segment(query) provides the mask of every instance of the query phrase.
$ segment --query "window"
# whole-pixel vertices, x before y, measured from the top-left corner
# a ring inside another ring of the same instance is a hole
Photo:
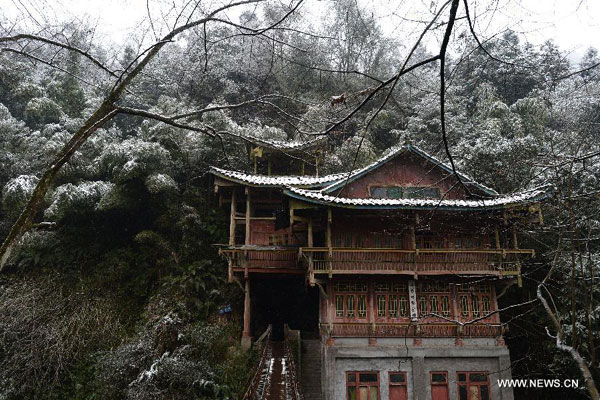
[[[379,373],[374,371],[368,372],[346,372],[347,392],[347,400],[379,400]]]
[[[448,387],[447,371],[441,372],[430,372],[431,396],[432,400],[449,400]]]
[[[389,372],[389,400],[407,400],[407,381],[406,372]]]
[[[438,249],[445,248],[443,239],[427,235],[428,236],[420,236],[415,239],[415,244],[418,249]]]
[[[480,238],[478,237],[474,237],[466,236],[464,237],[455,237],[454,240],[454,247],[458,249],[475,249],[482,248],[482,243]]]
[[[490,400],[490,393],[488,373],[486,372],[458,372],[457,377],[459,400]]]
[[[370,192],[370,197],[375,198],[381,198],[398,199],[402,198],[409,199],[440,199],[440,191],[438,187],[417,186],[413,187],[409,186],[404,187],[398,186],[372,186],[369,188]]]
[[[367,319],[367,284],[364,282],[339,282],[334,284],[334,294],[335,314],[336,318],[356,320],[357,319]]]
[[[460,312],[460,316],[464,318],[477,318],[485,316],[489,314],[493,311],[492,302],[492,286],[487,282],[478,282],[478,283],[457,285],[458,297]]]
[[[429,281],[425,282],[419,282],[418,291],[418,300],[420,317],[430,314],[440,315],[448,318],[451,314],[450,289],[448,283],[443,281]]]
[[[375,294],[376,315],[379,320],[386,319],[407,318],[409,313],[408,304],[408,299],[407,284],[404,282],[377,282],[374,284]]]

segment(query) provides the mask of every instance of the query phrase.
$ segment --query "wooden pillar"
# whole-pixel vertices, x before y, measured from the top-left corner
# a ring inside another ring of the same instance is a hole
[[[245,224],[245,244],[247,245],[251,244],[250,238],[251,230],[251,204],[250,193],[249,188],[246,188],[246,203]]]
[[[518,240],[516,227],[514,224],[512,227],[513,241],[513,245],[514,249],[518,249]]]
[[[315,247],[314,246],[313,227],[313,222],[312,218],[309,218],[308,223],[308,232],[307,243],[309,248]]]
[[[418,252],[416,247],[416,243],[415,226],[411,224],[410,231],[410,244],[411,248],[413,251],[413,269],[414,277],[417,278],[417,273],[418,267],[417,260],[418,256]]]
[[[313,222],[312,217],[309,217],[308,222],[307,244],[308,248],[314,248],[313,226]],[[314,273],[313,256],[313,252],[311,251],[308,256],[309,268],[309,283],[314,286]]]
[[[332,276],[332,262],[331,260],[333,256],[332,251],[331,225],[332,223],[332,212],[331,208],[327,208],[327,221],[326,240],[326,244],[328,248],[328,268],[329,272],[328,275],[330,279]]]
[[[332,245],[331,230],[332,216],[332,212],[331,208],[327,208],[327,220],[326,241],[326,245],[329,249],[331,252]]]
[[[243,329],[242,340],[241,342],[242,348],[246,350],[250,348],[252,343],[251,332],[251,328],[250,326],[251,322],[250,307],[251,309],[250,286],[250,281],[248,277],[245,282],[245,289],[244,308]]]
[[[235,247],[235,234],[236,222],[235,218],[236,210],[236,190],[234,186],[232,189],[231,203],[230,212],[230,228],[229,245],[233,247],[234,245]]]
[[[272,173],[272,162],[270,156],[268,159],[268,175],[270,176]]]

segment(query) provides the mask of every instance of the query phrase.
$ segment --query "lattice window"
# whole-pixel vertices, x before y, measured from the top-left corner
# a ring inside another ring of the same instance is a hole
[[[491,312],[491,308],[490,297],[488,296],[482,296],[482,311],[483,315],[486,315],[490,313]]]
[[[375,282],[374,285],[375,297],[376,315],[378,319],[385,319],[406,318],[409,312],[408,305],[408,287],[406,282]]]
[[[463,296],[465,295],[461,296],[460,297],[460,308],[461,316],[466,317],[470,316],[469,315],[469,309],[468,300],[467,296]]]
[[[447,317],[451,316],[450,287],[448,282],[440,280],[433,280],[431,281],[420,282],[418,285],[418,294],[424,298],[426,298],[426,304],[424,305],[419,304],[420,317],[430,314],[441,315]]]
[[[493,311],[492,304],[492,288],[489,282],[479,282],[475,283],[468,283],[457,285],[459,296],[460,316],[463,318],[477,318],[488,315]]]
[[[397,186],[372,186],[369,188],[370,192],[370,197],[375,198],[383,198],[398,199],[402,198],[411,199],[438,199],[441,197],[439,188],[435,187],[421,186],[407,186],[403,187]]]
[[[368,314],[367,295],[367,284],[364,282],[338,282],[333,285],[333,289],[335,294],[335,314],[336,318],[353,320],[358,319],[366,319]]]

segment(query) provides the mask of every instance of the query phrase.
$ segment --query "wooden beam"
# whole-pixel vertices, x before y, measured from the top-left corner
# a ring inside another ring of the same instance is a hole
[[[327,208],[327,219],[326,240],[326,244],[328,248],[328,253],[329,267],[328,265],[329,273],[329,278],[333,277],[332,276],[331,269],[332,271],[332,264],[331,260],[333,256],[332,245],[331,229],[332,221],[332,212],[331,208]]]
[[[250,236],[251,232],[251,226],[250,222],[251,212],[251,199],[250,192],[248,188],[246,188],[246,203],[245,224],[246,222],[245,231],[245,244],[247,245],[251,244]]]
[[[245,279],[245,286],[244,291],[245,295],[244,300],[244,306],[243,329],[243,338],[251,338],[251,320],[250,309],[251,305],[250,290],[250,283],[249,279]]]
[[[234,245],[235,247],[235,234],[236,222],[235,218],[236,210],[236,192],[235,187],[232,191],[230,210],[230,228],[229,245],[233,247]]]

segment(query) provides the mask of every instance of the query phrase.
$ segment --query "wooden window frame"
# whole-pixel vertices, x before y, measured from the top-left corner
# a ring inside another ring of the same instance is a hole
[[[368,197],[371,198],[396,199],[440,199],[442,191],[439,186],[433,185],[422,185],[418,186],[406,185],[368,185],[367,188]],[[437,191],[437,197],[424,197],[420,196],[416,197],[413,196],[409,197],[406,195],[408,190],[415,192],[426,190],[430,190],[433,189]],[[373,197],[373,189],[385,189],[385,197]],[[390,197],[388,192],[391,189],[400,191],[400,197]]]
[[[433,387],[436,386],[442,386],[446,387],[446,389],[449,399],[449,389],[448,372],[446,371],[430,371],[429,375],[430,377],[430,385],[432,392],[433,392]],[[444,375],[446,381],[442,382],[434,382],[433,377],[434,374],[440,374]],[[433,399],[433,393],[432,394],[431,392],[431,394]]]
[[[419,316],[423,316],[421,299],[425,296],[426,310],[425,315],[428,315],[428,318],[440,319],[441,317],[448,318],[454,318],[453,301],[452,291],[449,282],[441,280],[441,281],[425,282],[420,282],[417,288],[417,300]],[[447,312],[444,312],[443,307],[443,298],[447,297]],[[437,306],[436,310],[433,309],[434,299]],[[430,316],[434,313],[442,317]],[[444,286],[439,285],[443,281]]]
[[[388,395],[391,399],[391,392],[393,387],[405,387],[406,389],[406,393],[408,396],[408,387],[407,383],[408,381],[407,376],[407,372],[403,371],[392,371],[388,372]],[[403,382],[392,382],[392,376],[394,375],[402,375],[403,377]]]
[[[369,399],[359,399],[360,395],[359,388],[361,386],[373,387],[374,385],[377,389],[377,400],[381,400],[380,388],[380,384],[381,380],[379,371],[345,371],[346,381],[346,394],[345,398],[349,400],[349,387],[356,387],[357,400],[374,400],[370,398],[370,389],[368,395]],[[360,374],[376,374],[377,378],[377,382],[360,382]],[[348,377],[354,374],[354,382],[351,382]]]
[[[467,393],[467,400],[472,400],[471,395],[470,386],[476,386],[480,387],[485,386],[487,387],[488,399],[486,400],[492,400],[489,375],[489,371],[457,371],[456,375],[457,389],[457,398],[460,400],[460,387],[462,386],[466,387]],[[486,382],[480,381],[471,382],[471,378],[471,374],[485,374],[486,378]],[[466,374],[467,380],[464,382],[459,381],[459,374]],[[481,393],[481,388],[478,392]],[[481,400],[481,395],[479,397]]]
[[[484,315],[491,314],[484,321],[494,317],[496,309],[494,298],[494,289],[492,285],[488,283],[483,284],[469,285],[462,284],[457,286],[456,294],[458,310],[457,311],[457,317],[461,319],[466,320],[483,317]],[[467,315],[464,315],[463,310],[463,298],[466,298],[468,309]],[[484,311],[484,298],[487,298],[489,309]],[[474,308],[475,303],[478,307],[478,309],[475,313]],[[462,288],[466,286],[466,290]]]
[[[405,322],[410,320],[410,300],[408,290],[408,282],[379,282],[375,281],[373,285],[374,302],[373,307],[373,312],[377,322]],[[391,296],[396,296],[397,305],[396,303],[398,316],[390,316],[390,300]],[[385,307],[384,316],[379,316],[379,304],[380,296],[383,296],[385,300]],[[401,299],[402,295],[406,300],[406,315],[400,315],[400,309]],[[389,288],[386,290],[378,290],[377,285],[379,284],[388,284]],[[404,289],[396,291],[393,289],[395,284],[404,286]]]
[[[352,322],[361,321],[365,322],[369,320],[370,307],[369,300],[369,284],[361,281],[340,281],[335,283],[332,285],[333,293],[333,314],[336,321],[347,322]],[[365,314],[363,317],[359,317],[359,296],[364,296],[365,302]],[[341,291],[337,289],[337,284],[352,284],[356,285],[355,290]],[[343,315],[339,317],[337,305],[338,296],[341,296],[343,300]],[[348,297],[350,297],[353,296],[353,316],[348,316]],[[359,290],[364,284],[367,290]]]

